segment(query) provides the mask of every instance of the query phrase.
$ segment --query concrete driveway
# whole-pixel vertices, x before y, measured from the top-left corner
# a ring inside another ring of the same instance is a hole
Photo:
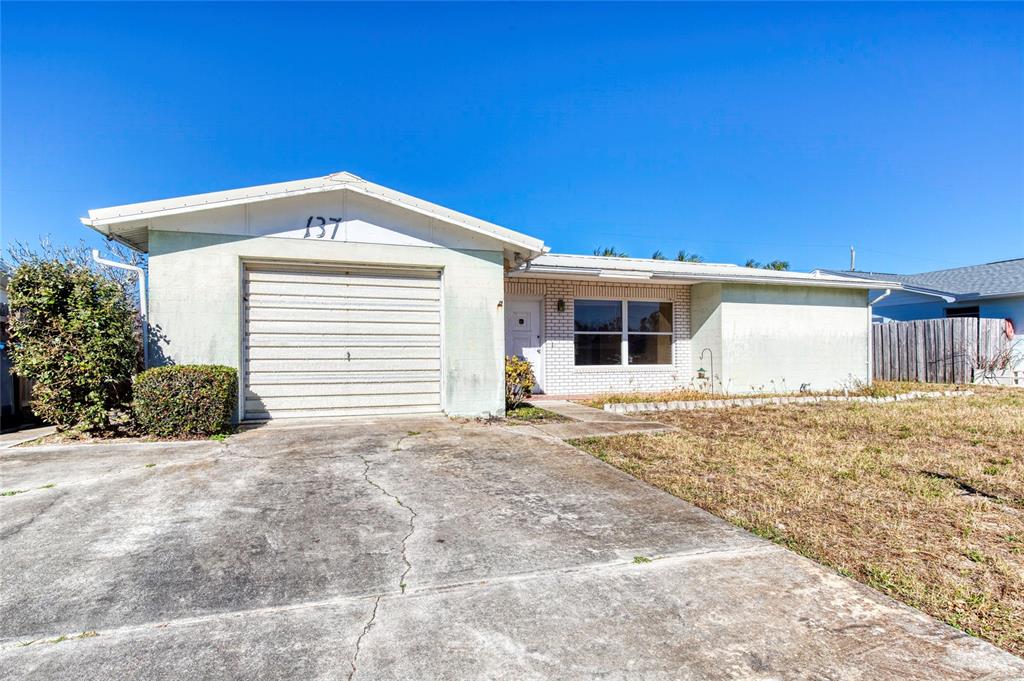
[[[1024,662],[771,544],[766,543],[530,428],[454,422],[433,418],[253,430],[222,443],[126,444],[7,450],[0,455],[2,490],[29,490],[0,498],[0,566],[2,573],[0,664],[7,678],[280,678],[299,679],[560,678],[824,678],[1024,678]]]

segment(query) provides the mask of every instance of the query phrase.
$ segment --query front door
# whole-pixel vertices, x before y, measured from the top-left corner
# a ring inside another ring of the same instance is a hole
[[[532,300],[511,299],[506,302],[506,324],[505,331],[506,355],[513,355],[521,357],[531,362],[537,383],[536,392],[543,392],[543,365],[541,317],[541,300]]]

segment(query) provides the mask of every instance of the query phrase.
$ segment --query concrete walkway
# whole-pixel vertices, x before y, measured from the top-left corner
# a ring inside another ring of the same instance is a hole
[[[42,427],[31,428],[8,433],[0,434],[0,450],[14,447],[20,444],[53,434],[57,429],[53,426],[40,426]]]
[[[531,424],[533,428],[544,434],[566,440],[637,433],[656,433],[673,431],[675,428],[661,424],[601,410],[566,400],[545,399],[534,404],[539,407],[573,420],[566,422]]]

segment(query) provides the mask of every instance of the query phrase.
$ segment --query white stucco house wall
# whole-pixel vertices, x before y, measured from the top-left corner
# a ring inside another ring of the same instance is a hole
[[[555,396],[615,391],[650,391],[697,386],[738,393],[774,390],[831,389],[870,379],[869,289],[896,285],[827,273],[776,272],[735,266],[549,253],[542,240],[387,188],[343,172],[317,178],[92,210],[82,222],[109,238],[149,254],[149,323],[153,332],[148,363],[217,363],[239,369],[238,419],[437,413],[465,416],[502,415],[504,408],[504,355],[521,355],[532,361],[542,391]]]

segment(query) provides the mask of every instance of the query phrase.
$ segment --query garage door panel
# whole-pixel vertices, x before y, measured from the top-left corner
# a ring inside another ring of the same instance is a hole
[[[371,335],[333,334],[290,334],[268,333],[252,333],[247,336],[247,348],[266,347],[298,347],[343,348],[361,347],[376,348],[431,347],[440,348],[440,339],[435,336],[393,336]]]
[[[405,393],[400,394],[366,395],[336,395],[281,397],[262,397],[246,400],[246,411],[267,411],[271,413],[279,410],[298,409],[330,409],[389,406],[429,406],[440,407],[440,393]]]
[[[272,359],[260,360],[250,363],[249,375],[254,375],[259,373],[285,371],[375,371],[400,370],[440,370],[440,358],[411,358],[359,359],[354,357],[350,359],[329,357],[314,357],[304,359],[276,360]]]
[[[378,322],[374,323],[360,322],[323,322],[259,320],[247,321],[247,331],[254,333],[309,334],[333,334],[337,333],[401,337],[410,336],[425,336],[438,337],[440,333],[440,323],[430,323]]]
[[[249,309],[265,308],[318,309],[326,308],[354,310],[438,310],[438,298],[406,298],[400,299],[345,296],[332,297],[326,296],[284,296],[264,294],[251,294],[247,296]]]
[[[326,409],[298,409],[276,410],[272,413],[258,410],[246,410],[246,417],[251,420],[262,420],[292,418],[356,417],[392,416],[407,415],[434,414],[438,413],[439,407],[435,405],[410,405],[408,406],[380,406]]]
[[[371,382],[382,383],[407,383],[431,381],[440,382],[440,371],[402,371],[390,370],[383,372],[364,371],[360,372],[348,371],[337,372],[319,371],[314,369],[313,371],[270,372],[246,373],[247,385],[261,388],[272,385],[286,385],[308,384],[329,386],[335,384],[358,384]]]
[[[368,309],[359,310],[347,309],[327,309],[259,308],[249,307],[246,319],[253,321],[268,321],[339,322],[387,323],[440,323],[440,315],[438,310],[408,310]]]
[[[311,389],[308,384],[264,384],[250,387],[246,392],[246,399],[260,399],[282,397],[304,397],[320,395],[359,395],[423,393],[433,391],[437,386],[437,376],[433,378],[414,381],[389,383],[375,382],[358,382],[330,383],[316,386]]]
[[[327,352],[318,352],[317,357],[328,356],[335,359],[347,359],[346,353],[350,353],[352,361],[372,359],[440,359],[440,346],[383,347],[349,346],[349,348],[333,348]],[[308,346],[268,346],[264,347],[256,346],[249,348],[248,353],[250,360],[268,359],[289,360],[307,360],[311,354]]]
[[[427,288],[432,287],[437,288],[439,283],[438,271],[428,270],[421,271],[407,270],[397,273],[388,273],[383,271],[365,270],[340,271],[327,268],[321,271],[310,269],[297,271],[291,270],[249,270],[247,281],[251,284],[274,283],[291,283],[323,285],[329,286],[366,285],[409,288],[420,287]]]
[[[326,270],[322,268],[292,269],[247,269],[244,308],[244,406],[247,419],[438,412],[441,405],[441,326],[439,273],[434,272]]]
[[[392,287],[376,284],[358,284],[336,285],[321,283],[251,282],[246,288],[247,295],[259,295],[263,294],[293,297],[316,296],[331,298],[394,298],[399,291],[403,296],[413,299],[439,300],[439,288],[436,284],[425,286],[408,286]]]

